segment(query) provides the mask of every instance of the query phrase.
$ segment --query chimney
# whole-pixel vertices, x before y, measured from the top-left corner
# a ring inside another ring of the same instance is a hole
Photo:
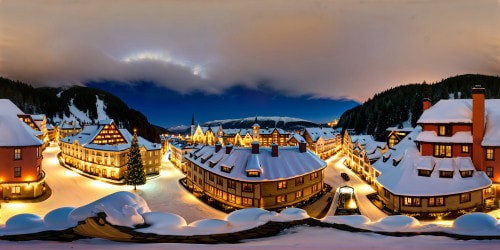
[[[253,142],[252,143],[252,154],[259,154],[259,142],[255,141]]]
[[[274,143],[272,143],[271,146],[271,153],[272,157],[278,157],[278,144]]]
[[[300,142],[299,143],[299,152],[301,153],[305,153],[307,151],[306,142],[302,141]]]
[[[428,98],[424,98],[423,101],[423,109],[421,110],[425,111],[431,107],[431,100]]]
[[[219,152],[222,146],[218,141],[215,145],[215,153]]]
[[[486,171],[483,163],[483,150],[481,146],[484,134],[485,120],[485,89],[480,86],[481,85],[477,85],[472,88],[472,134],[473,138],[472,153],[472,160],[474,165],[476,169],[482,171]]]
[[[232,144],[231,144],[227,144],[226,147],[226,154],[230,154],[231,150],[232,152],[233,146]]]

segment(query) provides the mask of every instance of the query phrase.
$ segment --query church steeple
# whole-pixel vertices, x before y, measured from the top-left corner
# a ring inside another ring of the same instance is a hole
[[[195,121],[194,116],[194,112],[192,115],[191,130],[191,139],[193,136],[195,131],[195,127],[194,125]]]

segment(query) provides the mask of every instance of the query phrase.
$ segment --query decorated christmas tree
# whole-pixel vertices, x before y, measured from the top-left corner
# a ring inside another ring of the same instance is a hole
[[[135,129],[130,149],[128,155],[128,165],[127,170],[124,177],[124,181],[126,185],[133,185],[135,191],[137,185],[142,185],[146,183],[146,176],[143,164],[137,137],[136,131]]]

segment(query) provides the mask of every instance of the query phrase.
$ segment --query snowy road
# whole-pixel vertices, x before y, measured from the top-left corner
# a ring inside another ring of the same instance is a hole
[[[2,203],[0,210],[0,224],[5,224],[7,219],[17,214],[26,213],[30,213],[38,215],[42,217],[49,212],[54,209],[62,207],[80,207],[117,191],[132,191],[132,187],[114,185],[105,183],[87,178],[80,175],[59,165],[57,158],[57,154],[60,148],[53,144],[44,151],[43,168],[47,175],[47,182],[52,190],[52,195],[46,201],[35,203],[22,203],[16,202]],[[151,180],[145,185],[138,187],[138,192],[147,202],[152,211],[175,213],[185,218],[188,223],[200,219],[209,218],[224,219],[226,214],[210,207],[192,196],[177,181],[184,176],[166,159],[162,164],[161,177]]]
[[[349,169],[343,165],[345,157],[340,153],[332,157],[327,160],[328,167],[326,168],[325,175],[325,182],[330,185],[335,189],[341,186],[347,185],[354,188],[356,197],[361,214],[369,218],[373,221],[376,221],[387,216],[386,214],[381,211],[369,201],[365,195],[376,192],[373,188],[365,182]],[[349,175],[350,179],[349,181],[344,181],[341,177],[339,173],[344,172]],[[332,208],[327,216],[334,216]]]

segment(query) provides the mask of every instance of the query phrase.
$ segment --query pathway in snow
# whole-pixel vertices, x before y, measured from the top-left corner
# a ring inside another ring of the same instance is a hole
[[[330,185],[335,189],[341,186],[347,185],[354,188],[357,201],[361,214],[369,218],[373,221],[376,221],[387,216],[387,215],[376,207],[365,195],[376,192],[370,185],[365,182],[349,169],[342,164],[345,158],[342,153],[338,153],[327,160],[328,167],[326,168],[325,175],[325,182]],[[345,172],[349,175],[350,179],[349,181],[345,181],[341,178],[340,173]],[[330,209],[328,216],[333,216],[334,209]],[[332,202],[332,206],[334,205]]]
[[[43,168],[47,175],[47,182],[52,190],[52,195],[46,201],[35,203],[24,203],[16,202],[2,203],[0,210],[0,224],[4,224],[11,217],[17,214],[26,213],[30,213],[38,215],[42,217],[49,212],[57,208],[64,207],[80,207],[117,191],[132,191],[133,188],[128,186],[121,186],[109,184],[87,178],[80,175],[59,165],[56,154],[60,151],[58,146],[52,144],[44,151]],[[147,202],[152,211],[175,213],[185,218],[188,223],[192,221],[207,218],[221,219],[225,218],[226,214],[210,207],[192,196],[177,181],[184,176],[166,159],[162,164],[161,177],[151,180],[145,185],[138,187],[138,192]]]

